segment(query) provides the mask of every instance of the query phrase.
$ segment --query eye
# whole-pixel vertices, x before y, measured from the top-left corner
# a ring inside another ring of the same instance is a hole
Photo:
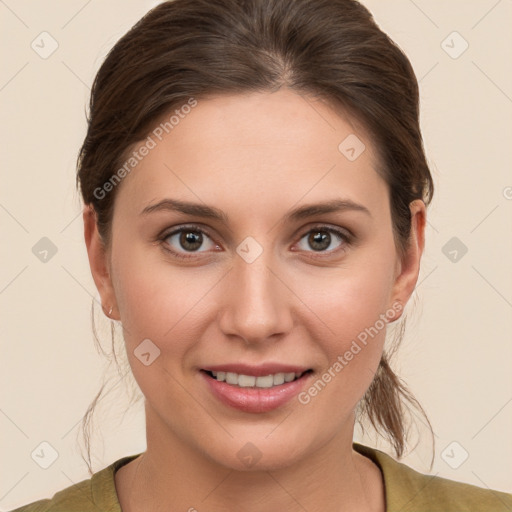
[[[183,259],[194,258],[194,253],[199,254],[213,250],[220,250],[220,246],[212,240],[207,231],[196,225],[190,226],[181,226],[159,237],[164,249],[175,257]],[[340,229],[322,225],[311,228],[301,237],[300,241],[305,240],[313,252],[320,253],[318,257],[322,256],[326,253],[330,255],[339,251],[344,251],[351,243],[351,239],[352,235]],[[336,238],[340,242],[337,248],[332,249],[332,244],[336,242]],[[300,247],[298,249],[308,252],[308,248]],[[205,250],[203,251],[199,250],[202,246]],[[206,240],[208,242],[204,248]]]
[[[322,225],[316,226],[311,229],[302,236],[301,241],[305,239],[307,245],[313,249],[313,252],[322,253],[335,253],[341,250],[345,250],[351,242],[351,236],[347,233],[339,229]],[[332,249],[332,244],[336,242],[336,239],[342,243],[336,248]],[[300,249],[308,251],[307,247],[303,247]]]
[[[163,247],[177,257],[187,259],[194,256],[185,254],[188,253],[197,253],[206,252],[212,249],[218,248],[218,245],[212,241],[206,231],[197,226],[183,226],[169,233],[165,234],[161,239],[164,243]],[[198,249],[205,244],[205,240],[209,240],[210,247],[206,247],[206,251],[199,251]]]

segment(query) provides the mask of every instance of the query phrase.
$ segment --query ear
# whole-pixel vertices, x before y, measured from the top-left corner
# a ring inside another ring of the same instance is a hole
[[[424,202],[418,199],[411,202],[409,206],[411,214],[411,229],[408,244],[397,263],[396,275],[391,298],[391,304],[394,304],[395,315],[391,321],[397,320],[402,314],[406,304],[411,296],[416,285],[419,274],[421,257],[424,249],[425,241],[426,209]],[[400,303],[400,308],[396,307]]]
[[[114,320],[119,320],[117,304],[111,278],[109,259],[109,253],[105,248],[104,242],[100,236],[97,226],[96,214],[92,206],[86,205],[83,210],[84,234],[92,276],[101,298],[102,308],[105,315]],[[112,313],[108,313],[112,307]]]

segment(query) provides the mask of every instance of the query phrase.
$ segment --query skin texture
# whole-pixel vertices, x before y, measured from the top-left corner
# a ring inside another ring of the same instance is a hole
[[[397,303],[405,306],[416,284],[424,244],[425,206],[420,199],[411,203],[412,229],[408,250],[400,257],[394,243],[387,185],[375,170],[375,151],[367,135],[327,104],[284,88],[277,92],[205,98],[150,151],[118,187],[113,219],[111,247],[103,249],[92,212],[84,208],[85,237],[92,274],[106,311],[113,307],[110,317],[122,322],[128,358],[135,378],[145,397],[147,452],[116,472],[116,486],[123,511],[158,510],[233,510],[384,511],[383,483],[378,467],[352,449],[355,407],[372,381],[383,350],[385,328],[380,331],[307,405],[295,399],[267,413],[244,413],[220,403],[206,386],[198,369],[208,365],[242,361],[254,365],[269,361],[301,365],[314,370],[313,383],[345,352],[357,336]],[[167,211],[141,215],[142,209],[167,197],[214,206],[224,211],[230,223]],[[293,208],[332,199],[349,199],[366,207],[370,214],[356,210],[317,215],[291,223],[283,218]],[[180,244],[180,234],[157,241],[159,235],[183,224],[202,226],[208,233],[195,253]],[[325,248],[316,251],[311,238],[320,223],[322,234],[326,227],[341,228],[354,234],[349,244],[333,233]],[[355,161],[349,161],[337,148],[348,135],[355,133],[367,148]],[[149,339],[162,351],[152,364],[145,366],[133,353],[143,339]],[[264,250],[251,264],[237,254],[237,246],[250,235]],[[262,458],[248,469],[236,454],[249,442],[256,446]],[[165,246],[192,258],[182,260],[165,251]],[[400,318],[400,310],[390,321]]]

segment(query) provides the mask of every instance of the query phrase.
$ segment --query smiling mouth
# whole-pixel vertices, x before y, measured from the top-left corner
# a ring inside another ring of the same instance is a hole
[[[219,382],[224,382],[234,387],[243,388],[258,388],[265,389],[272,388],[292,382],[301,378],[305,375],[313,372],[312,368],[300,373],[291,372],[287,373],[276,373],[263,376],[255,376],[240,374],[232,372],[200,370],[205,373],[211,378]]]

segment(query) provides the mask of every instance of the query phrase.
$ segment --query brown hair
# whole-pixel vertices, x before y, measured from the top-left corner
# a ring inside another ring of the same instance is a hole
[[[401,253],[409,242],[411,219],[409,204],[416,199],[422,199],[428,206],[433,196],[433,181],[425,156],[419,122],[419,97],[418,84],[410,62],[397,45],[378,27],[369,11],[355,0],[175,0],[162,3],[150,11],[115,44],[96,75],[91,92],[87,134],[79,154],[77,178],[85,204],[94,207],[99,231],[106,246],[110,245],[112,213],[118,187],[109,187],[109,193],[99,193],[123,164],[131,147],[144,139],[163,115],[195,98],[199,100],[213,94],[233,94],[262,91],[274,91],[285,86],[299,93],[320,99],[350,114],[350,118],[364,126],[378,153],[378,171],[388,184],[393,231],[397,248]],[[403,403],[409,402],[427,418],[422,408],[389,366],[385,351],[376,374],[360,404],[360,411],[365,413],[376,430],[389,438],[399,458],[403,454],[407,435]],[[84,430],[101,392],[102,387],[84,418]]]

